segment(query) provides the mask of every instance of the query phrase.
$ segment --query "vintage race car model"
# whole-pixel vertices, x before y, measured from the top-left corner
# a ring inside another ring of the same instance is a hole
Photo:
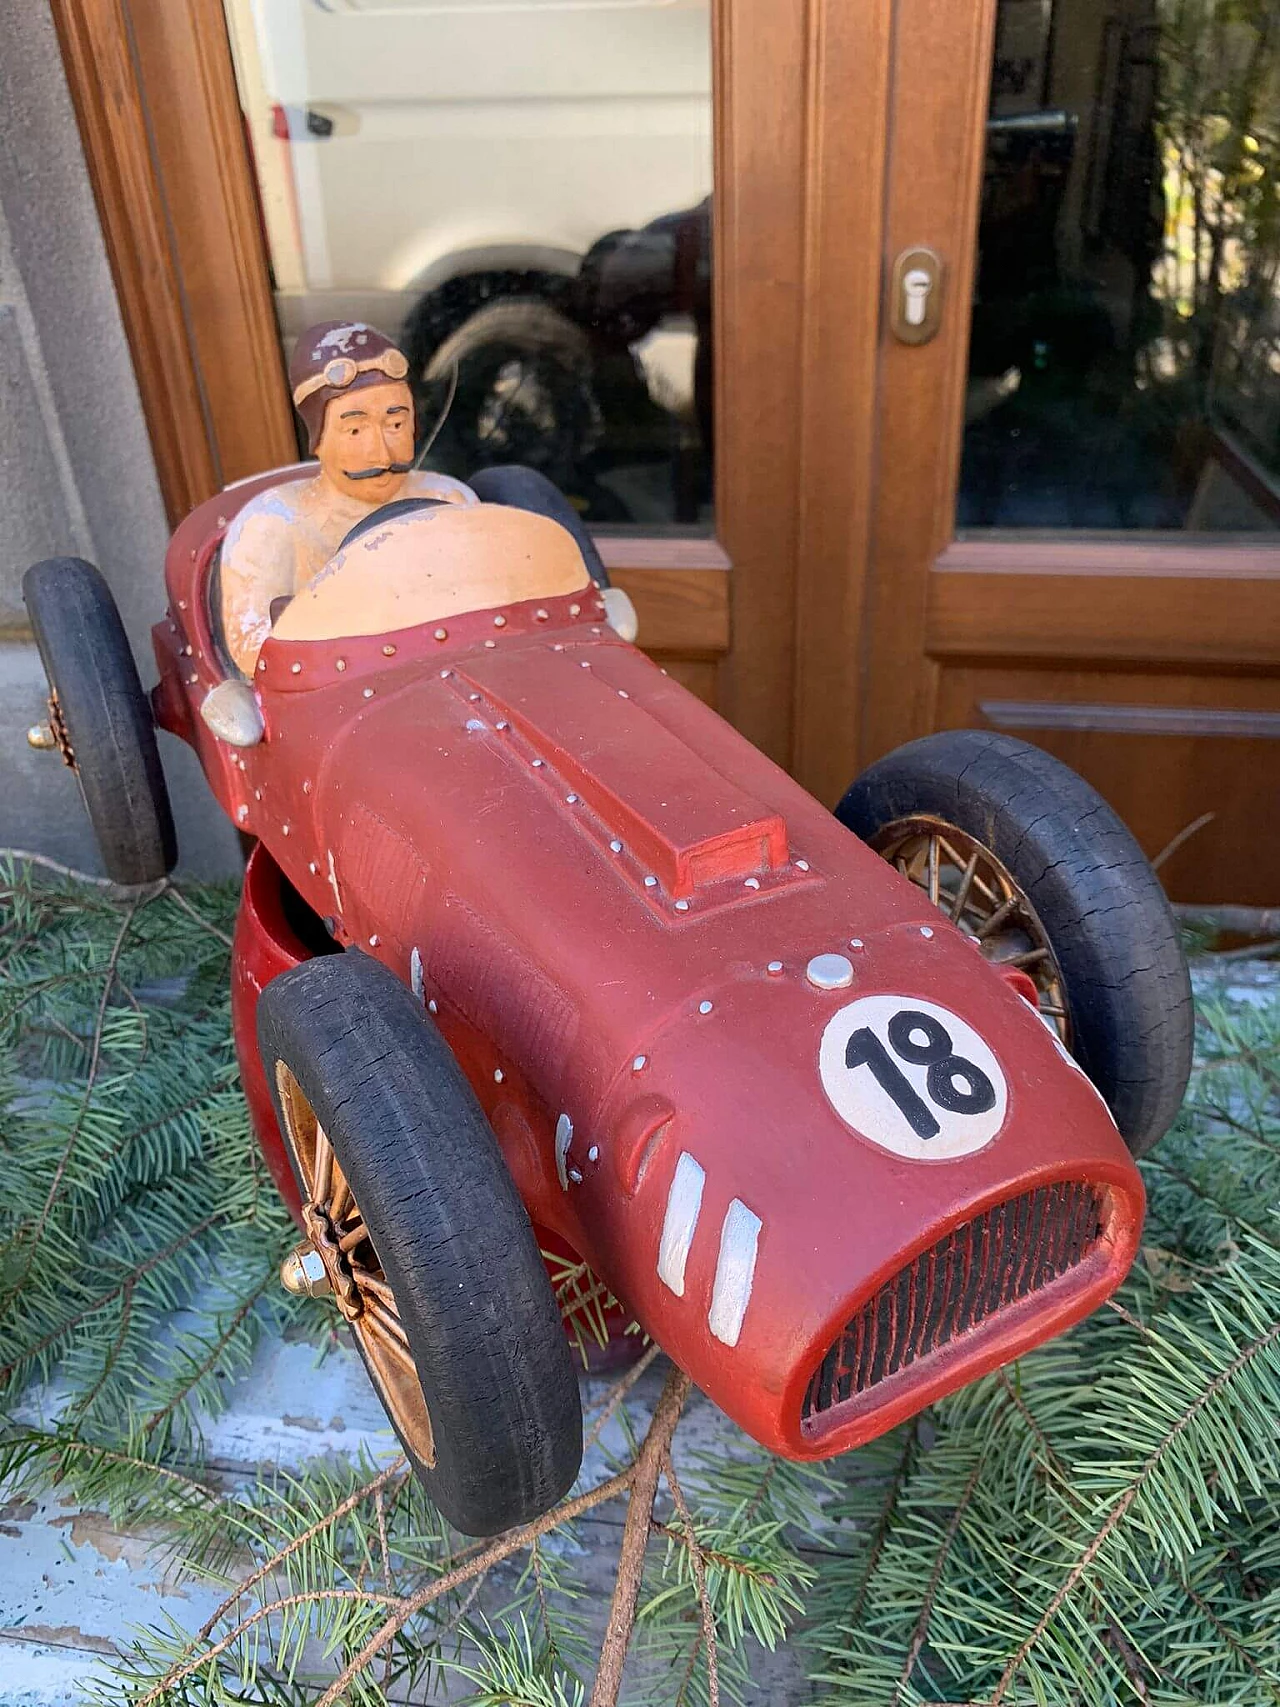
[[[192,744],[225,811],[256,843],[246,871],[232,966],[235,1039],[253,1119],[272,1171],[304,1234],[284,1279],[337,1303],[425,1487],[457,1527],[485,1534],[542,1511],[572,1484],[581,1458],[581,1413],[572,1362],[539,1246],[574,1251],[694,1381],[758,1442],[798,1460],[840,1454],[1072,1324],[1116,1289],[1137,1251],[1144,1197],[1135,1161],[1177,1112],[1190,1061],[1187,971],[1164,894],[1128,832],[1087,784],[1048,755],[994,732],[954,731],[902,747],[857,779],[834,816],[607,624],[599,561],[574,516],[526,470],[488,470],[477,506],[394,503],[351,534],[330,566],[280,614],[250,683],[235,680],[216,623],[218,546],[236,510],[280,472],[205,502],[175,532],[166,563],[169,611],[153,632],[161,680],[147,702],[98,572],[71,559],[36,566],[26,592],[51,684],[51,728],[80,779],[112,875],[134,883],[163,876],[175,856],[151,721]],[[515,564],[520,598],[491,603]]]

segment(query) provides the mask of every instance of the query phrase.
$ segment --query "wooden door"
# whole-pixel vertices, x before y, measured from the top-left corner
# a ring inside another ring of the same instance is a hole
[[[521,145],[545,150],[547,134],[583,128],[602,66],[665,149],[660,170],[684,169],[668,145],[701,86],[706,92],[712,254],[709,304],[696,304],[700,256],[677,238],[678,309],[704,314],[694,379],[710,389],[715,448],[713,490],[700,492],[697,459],[675,459],[684,497],[664,525],[601,523],[604,561],[638,606],[642,645],[782,763],[805,769],[837,731],[847,750],[856,715],[858,680],[850,660],[858,629],[869,505],[890,0],[674,0],[478,8],[302,0],[52,0],[169,511],[174,521],[223,483],[293,460],[297,452],[281,356],[281,328],[362,309],[394,336],[405,304],[384,286],[423,272],[399,263],[421,234],[391,231],[388,182],[430,207],[443,175],[473,166],[464,137],[505,145],[492,170],[518,174]],[[644,162],[627,172],[630,199],[596,223],[635,227],[669,209]],[[584,98],[545,113],[520,80],[564,56]],[[358,137],[371,138],[367,205],[338,182]],[[352,280],[336,247],[361,229],[382,269]],[[415,154],[413,137],[427,100],[441,143],[430,159]],[[328,264],[307,265],[323,247],[303,225],[317,205],[327,220]],[[577,289],[583,257],[548,256],[565,289]],[[535,264],[505,249],[484,264],[507,276]],[[633,142],[618,119],[612,141],[586,143],[604,156]],[[615,32],[633,33],[657,66],[623,52]],[[512,31],[557,51],[514,53]],[[586,204],[561,196],[560,213],[581,225]],[[424,298],[441,284],[432,259],[421,279]],[[685,174],[674,205],[699,192]],[[496,226],[470,246],[511,238]],[[255,18],[277,34],[254,42]],[[559,158],[571,173],[583,164],[572,151]],[[704,461],[712,431],[700,417]],[[692,434],[688,411],[672,433]],[[439,51],[422,58],[425,30]]]
[[[895,336],[888,293],[879,343],[877,480],[865,618],[859,760],[935,728],[985,725],[1036,741],[1082,771],[1126,818],[1151,858],[1170,848],[1160,874],[1178,901],[1275,904],[1280,866],[1270,826],[1280,803],[1280,234],[1269,214],[1280,182],[1280,35],[1266,23],[1270,6],[1169,8],[1145,0],[897,0],[883,258],[886,282],[901,251],[925,244],[942,259],[938,334],[922,344]],[[840,763],[808,780],[833,795]]]

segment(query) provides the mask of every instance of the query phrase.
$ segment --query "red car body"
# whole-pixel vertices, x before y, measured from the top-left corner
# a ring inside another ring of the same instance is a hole
[[[571,1246],[709,1397],[763,1445],[793,1458],[823,1458],[855,1446],[1080,1319],[1120,1284],[1135,1254],[1144,1207],[1140,1178],[1102,1100],[1039,1018],[1026,974],[998,971],[906,881],[721,719],[607,627],[596,591],[452,617],[443,641],[431,624],[343,641],[266,641],[254,683],[266,724],[263,741],[241,750],[215,739],[198,714],[203,695],[225,677],[208,608],[210,572],[229,519],[279,472],[241,485],[196,509],[174,535],[166,566],[169,613],[155,629],[157,721],[192,744],[225,811],[256,840],[234,942],[234,1034],[254,1122],[277,1184],[297,1212],[297,1198],[257,1053],[253,1010],[266,982],[310,953],[335,943],[376,956],[427,1002],[490,1120],[535,1226]],[[944,1102],[975,1104],[974,1050],[1004,1085],[977,1136],[950,1137],[970,1116],[940,1114],[942,1151],[857,1129],[845,1098],[877,1096],[855,1019],[902,1010],[907,1064],[951,1047],[936,1082]],[[307,940],[287,885],[326,921],[332,944]],[[853,979],[827,988],[828,961],[842,957]]]

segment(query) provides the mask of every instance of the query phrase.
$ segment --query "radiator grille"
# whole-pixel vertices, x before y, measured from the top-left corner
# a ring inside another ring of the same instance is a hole
[[[1104,1225],[1103,1201],[1097,1186],[1083,1182],[1068,1182],[1032,1190],[986,1211],[959,1226],[929,1250],[920,1254],[861,1308],[831,1347],[806,1391],[803,1418],[814,1418],[947,1346],[1006,1307],[1044,1287],[1081,1262],[1097,1242]]]

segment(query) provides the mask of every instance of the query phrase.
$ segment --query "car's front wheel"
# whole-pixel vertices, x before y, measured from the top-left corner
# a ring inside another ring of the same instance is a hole
[[[533,1519],[567,1492],[578,1472],[582,1448],[581,1406],[567,1339],[529,1219],[484,1115],[446,1043],[406,987],[369,956],[352,952],[307,961],[269,983],[258,1004],[258,1033],[262,1059],[301,1196],[306,1239],[286,1262],[282,1278],[291,1290],[332,1298],[345,1321],[420,1482],[446,1519],[465,1534],[489,1535]]]
[[[993,961],[1024,969],[1037,986],[1042,1014],[1101,1093],[1132,1152],[1142,1155],[1164,1134],[1179,1110],[1190,1072],[1193,1018],[1189,977],[1178,930],[1158,878],[1126,826],[1090,784],[1060,761],[1028,743],[991,731],[954,729],[898,747],[859,776],[835,809],[838,818],[914,883]]]

